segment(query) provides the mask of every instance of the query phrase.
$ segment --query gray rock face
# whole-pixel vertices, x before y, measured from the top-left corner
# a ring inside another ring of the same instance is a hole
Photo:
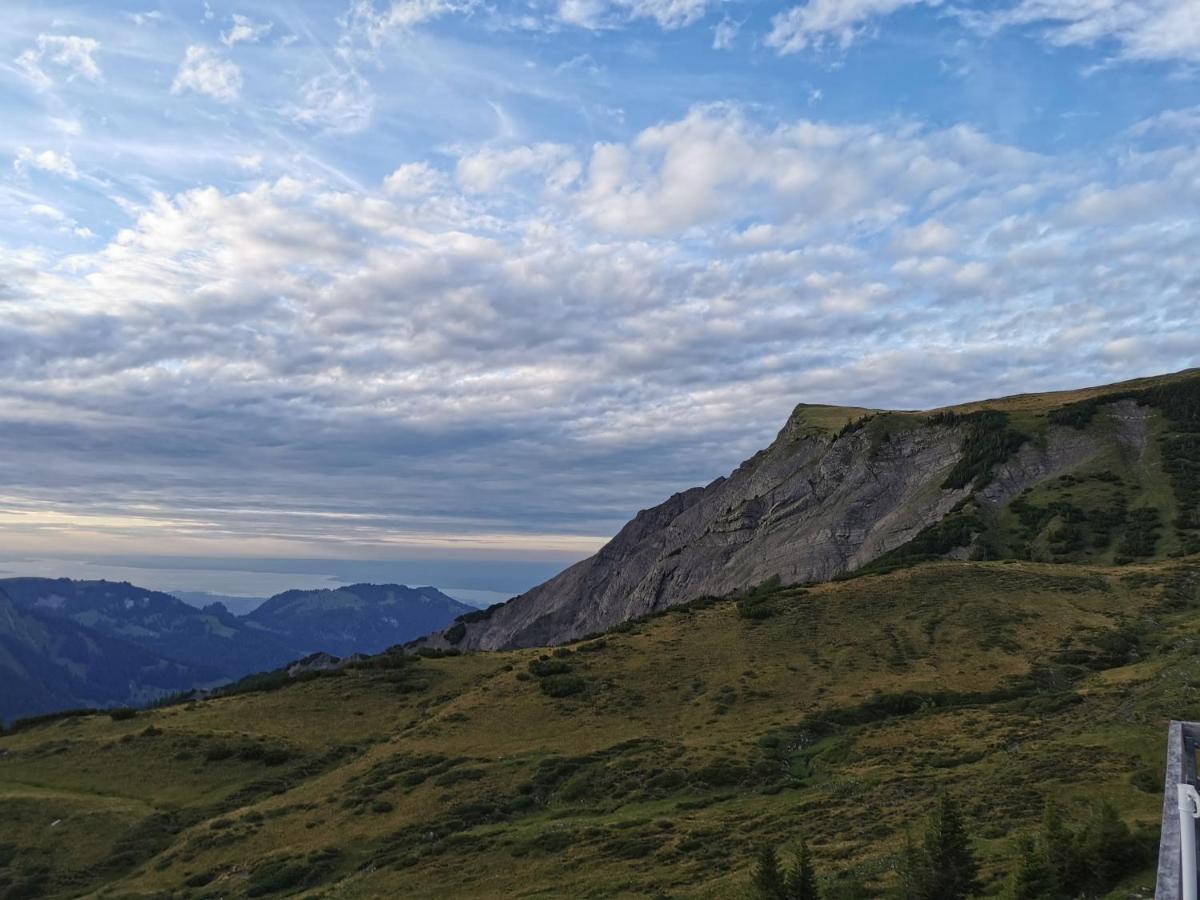
[[[806,432],[801,417],[794,415],[770,447],[744,463],[728,477],[675,495],[659,506],[640,512],[598,553],[494,611],[486,620],[469,623],[457,646],[462,649],[500,649],[555,644],[604,630],[628,619],[706,595],[722,595],[777,576],[785,584],[823,580],[857,568],[905,542],[947,514],[970,490],[944,490],[939,486],[960,457],[962,436],[958,427],[928,426],[905,429],[883,441],[862,429],[839,436]],[[448,646],[440,634],[425,641],[431,646]]]

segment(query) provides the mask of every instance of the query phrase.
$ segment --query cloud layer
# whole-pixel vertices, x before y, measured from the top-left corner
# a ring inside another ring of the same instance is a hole
[[[281,176],[235,192],[206,187],[155,198],[102,250],[51,261],[10,252],[0,264],[0,385],[7,399],[0,466],[28,503],[61,496],[103,518],[136,503],[141,518],[167,517],[176,533],[210,538],[238,529],[307,541],[336,523],[339,539],[370,545],[402,533],[603,534],[636,505],[716,474],[763,442],[798,400],[837,400],[913,407],[1037,386],[1061,386],[1193,362],[1200,161],[1194,142],[1129,152],[1089,164],[1049,159],[997,143],[968,128],[850,127],[805,120],[770,123],[723,103],[647,129],[628,142],[582,147],[536,144],[466,151],[446,170],[423,162],[402,164],[375,189],[356,191]]]
[[[315,21],[282,4],[215,10],[199,24],[152,15],[22,17],[0,41],[5,116],[19,125],[0,140],[0,544],[12,553],[68,546],[97,551],[376,557],[405,552],[583,555],[639,508],[723,473],[769,441],[797,401],[917,408],[1013,392],[1104,382],[1200,363],[1196,346],[1200,188],[1200,112],[1186,93],[1196,46],[1183,0],[1054,4],[1016,0],[980,12],[922,0],[858,0],[740,5],[702,0],[540,0],[514,8],[460,0],[355,0]],[[1037,75],[987,67],[988,53],[1016,53]]]

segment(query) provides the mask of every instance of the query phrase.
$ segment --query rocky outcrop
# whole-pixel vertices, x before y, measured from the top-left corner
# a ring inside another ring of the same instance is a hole
[[[944,516],[970,489],[944,490],[939,486],[961,456],[961,429],[950,426],[922,426],[882,435],[878,429],[861,429],[837,435],[807,430],[799,408],[771,446],[724,478],[673,496],[657,507],[641,511],[598,553],[467,626],[454,645],[462,649],[496,649],[559,643],[606,629],[620,622],[704,595],[721,595],[776,577],[786,584],[818,581],[851,571],[905,542]],[[448,646],[440,634],[426,641],[433,646]]]
[[[916,554],[964,558],[974,552],[992,552],[984,534],[1004,531],[1000,510],[1029,488],[1091,465],[1102,452],[1138,483],[1151,433],[1152,405],[1170,400],[1147,394],[1143,383],[1111,387],[1110,402],[1099,392],[1007,398],[929,414],[835,410],[842,420],[858,418],[853,424],[833,432],[834,408],[798,407],[773,443],[729,475],[706,486],[676,494],[660,505],[640,512],[599,552],[504,605],[463,617],[452,628],[419,641],[426,646],[486,650],[557,644],[604,631],[616,624],[707,595],[726,595],[775,578],[785,584],[817,582],[854,571],[904,545],[959,507],[967,510],[955,525],[925,534]]]

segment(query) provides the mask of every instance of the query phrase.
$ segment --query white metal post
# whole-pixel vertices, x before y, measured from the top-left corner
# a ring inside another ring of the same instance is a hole
[[[1200,814],[1200,795],[1191,784],[1178,784],[1177,791],[1180,831],[1182,900],[1197,900],[1197,872],[1196,819]]]

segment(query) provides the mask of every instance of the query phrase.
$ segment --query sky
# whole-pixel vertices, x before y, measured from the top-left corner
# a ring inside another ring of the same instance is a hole
[[[0,557],[142,557],[563,562],[590,554],[639,509],[725,473],[770,441],[798,401],[918,409],[999,395],[1103,383],[1200,364],[1200,7],[1195,0],[810,0],[802,3],[723,0],[354,0],[343,2],[6,3],[0,51]]]

